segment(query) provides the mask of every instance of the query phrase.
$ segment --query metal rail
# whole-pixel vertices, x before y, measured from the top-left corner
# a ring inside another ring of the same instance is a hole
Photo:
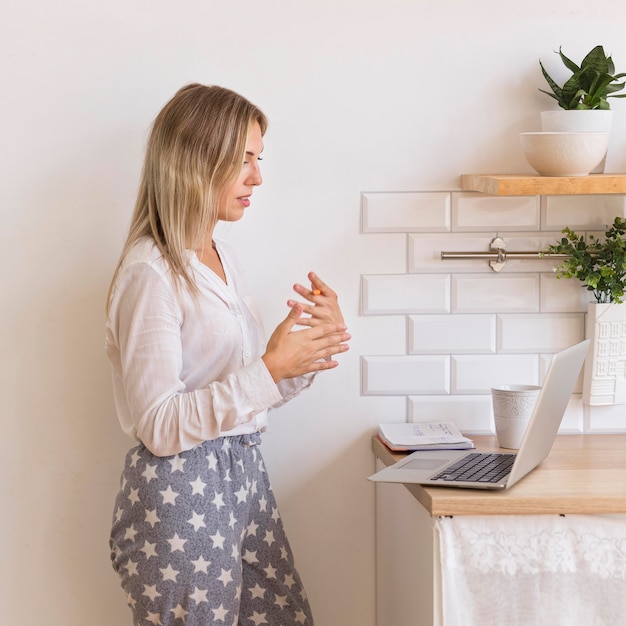
[[[449,252],[441,251],[441,260],[476,259],[488,260],[491,267],[494,271],[498,272],[502,269],[508,260],[525,259],[541,259],[548,257],[557,259],[562,258],[568,258],[570,255],[560,254],[552,254],[548,255],[540,251],[519,251],[511,252],[506,250],[506,244],[501,238],[497,237],[491,241],[490,247],[494,252],[479,252],[475,251],[459,252],[453,251]]]

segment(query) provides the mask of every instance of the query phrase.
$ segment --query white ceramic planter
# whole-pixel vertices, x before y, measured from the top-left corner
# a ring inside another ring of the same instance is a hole
[[[591,342],[590,351],[585,364],[583,386],[583,402],[588,405],[595,406],[621,404],[626,403],[626,304],[606,304],[590,303],[588,307],[586,327],[586,336]]]
[[[551,110],[541,112],[541,121],[542,131],[553,132],[610,132],[612,126],[613,114],[612,110],[562,110]]]
[[[544,176],[586,176],[591,173],[606,156],[610,133],[575,132],[543,132],[534,132],[520,133],[520,138],[526,159],[536,172]]]
[[[613,110],[550,110],[541,112],[541,127],[543,132],[610,132],[612,127],[613,115]],[[599,164],[591,173],[603,173],[605,168],[606,154]]]

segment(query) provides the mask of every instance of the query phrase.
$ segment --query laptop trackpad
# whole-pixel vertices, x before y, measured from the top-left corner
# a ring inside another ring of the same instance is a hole
[[[444,459],[422,459],[418,458],[411,461],[403,465],[398,469],[421,470],[434,470],[445,465],[448,462]]]

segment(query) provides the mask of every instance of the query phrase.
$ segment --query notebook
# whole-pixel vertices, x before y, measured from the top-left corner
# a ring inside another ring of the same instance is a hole
[[[369,477],[373,482],[411,483],[424,485],[483,489],[505,489],[512,486],[541,463],[548,455],[555,439],[562,419],[589,349],[589,340],[585,340],[554,355],[549,368],[520,448],[515,452],[496,453],[473,451],[419,451]],[[461,470],[462,478],[454,480],[450,478],[451,474],[467,462],[474,460],[483,464],[497,462],[504,464],[500,474],[494,473],[487,480],[484,476],[479,479],[471,471]]]

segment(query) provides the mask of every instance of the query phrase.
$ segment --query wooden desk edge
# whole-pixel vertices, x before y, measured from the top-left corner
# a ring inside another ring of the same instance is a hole
[[[528,475],[512,488],[504,491],[470,490],[440,487],[425,487],[413,484],[404,484],[408,491],[415,497],[431,516],[462,515],[587,514],[626,514],[626,463],[621,462],[622,456],[626,459],[626,435],[619,435],[562,435],[572,438],[572,443],[585,446],[585,437],[593,437],[601,443],[611,444],[613,453],[616,449],[620,456],[617,472],[615,489],[605,493],[590,492],[594,485],[585,485],[579,490],[575,489],[565,492],[555,489],[541,493],[541,489],[535,490],[532,486],[541,485],[541,466]],[[407,453],[395,453],[388,449],[375,435],[372,440],[372,448],[376,456],[387,466],[404,458]],[[494,438],[479,438],[488,443],[487,448],[493,448]],[[556,475],[560,471],[562,475],[567,475],[568,469],[552,470],[552,474]],[[477,448],[482,447],[477,441]],[[616,447],[615,437],[618,441]]]

